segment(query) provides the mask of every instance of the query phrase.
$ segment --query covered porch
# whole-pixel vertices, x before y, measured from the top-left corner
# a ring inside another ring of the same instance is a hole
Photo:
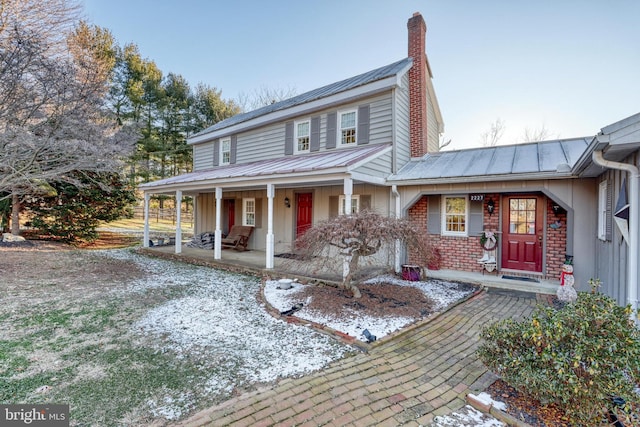
[[[322,282],[332,284],[338,284],[341,280],[341,274],[326,270],[317,272],[311,276],[300,273],[307,270],[304,265],[305,261],[278,257],[274,257],[274,267],[270,269],[264,269],[265,252],[257,250],[238,252],[231,250],[224,250],[220,259],[214,259],[212,250],[184,247],[181,253],[175,253],[174,246],[156,246],[149,248],[144,248],[140,251],[146,254],[159,257],[242,273],[277,278],[298,278],[302,281],[313,283]],[[474,272],[451,270],[425,270],[425,276],[429,278],[475,284],[495,289],[506,289],[544,294],[555,294],[559,285],[559,281],[541,280],[534,282],[523,280],[505,279],[499,274],[485,274]],[[380,274],[381,270],[368,271],[369,275]]]

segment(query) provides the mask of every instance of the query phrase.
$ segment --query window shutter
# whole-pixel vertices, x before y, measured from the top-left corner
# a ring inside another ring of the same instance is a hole
[[[232,135],[230,139],[230,159],[229,163],[231,164],[235,164],[236,163],[237,143],[237,135]]]
[[[312,117],[310,125],[310,152],[319,151],[320,145],[320,117]]]
[[[219,166],[220,162],[220,141],[221,140],[218,139],[214,140],[214,146],[213,165],[215,166]]]
[[[262,199],[260,198],[256,198],[255,201],[255,228],[262,228]]]
[[[473,236],[478,235],[482,233],[484,228],[483,207],[484,204],[483,201],[470,201],[469,204],[470,206],[468,235]]]
[[[360,211],[367,210],[371,210],[371,195],[360,195],[359,200],[360,198]]]
[[[327,113],[327,127],[326,144],[326,148],[336,148],[337,130],[337,112]]]
[[[370,111],[370,107],[368,104],[366,105],[359,106],[357,116],[358,123],[357,126],[357,133],[356,135],[357,145],[369,144],[369,133]]]
[[[285,150],[284,154],[287,155],[293,155],[294,149],[293,141],[294,137],[294,123],[292,122],[286,122],[285,125]]]
[[[429,196],[428,199],[427,226],[428,233],[433,234],[441,234],[441,211],[440,206],[441,198],[438,196]]]
[[[338,216],[339,212],[339,196],[330,196],[329,199],[329,218],[333,218]]]

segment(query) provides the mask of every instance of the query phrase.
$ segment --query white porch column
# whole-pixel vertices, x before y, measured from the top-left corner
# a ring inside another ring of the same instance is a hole
[[[344,211],[344,215],[351,215],[352,209],[353,182],[352,178],[348,177],[344,179],[344,183],[343,187],[345,204]],[[345,255],[343,263],[343,279],[345,279],[349,273],[349,264],[351,257]]]
[[[150,194],[145,192],[144,195],[144,205],[143,209],[144,213],[144,221],[143,242],[143,247],[148,249],[149,245],[149,212]]]
[[[219,260],[221,259],[221,249],[222,251],[221,242],[222,237],[221,226],[221,216],[222,194],[222,187],[216,187],[215,189],[216,209],[215,224],[216,222],[215,229],[214,254],[214,259]]]
[[[353,184],[353,179],[349,177],[344,179],[344,188],[345,206],[344,213],[348,215],[352,214],[351,213],[352,207]]]
[[[273,222],[273,201],[275,194],[275,188],[274,184],[270,183],[267,186],[268,210],[267,234],[266,237],[266,269],[274,269],[274,245]]]
[[[175,248],[175,253],[179,255],[182,251],[182,241],[181,218],[182,190],[176,190],[176,207],[175,205],[176,212],[176,225]]]

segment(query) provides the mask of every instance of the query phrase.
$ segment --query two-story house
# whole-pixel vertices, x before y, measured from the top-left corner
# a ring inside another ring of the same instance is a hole
[[[194,172],[142,185],[147,208],[151,194],[190,195],[195,201],[195,233],[216,231],[214,259],[222,259],[220,239],[235,224],[255,227],[248,246],[265,253],[265,268],[274,268],[274,254],[292,251],[296,237],[317,221],[368,207],[382,214],[408,217],[420,224],[442,254],[441,269],[481,273],[487,264],[481,240],[484,231],[495,232],[496,240],[491,256],[499,275],[558,282],[564,261],[573,260],[576,288],[587,291],[589,278],[601,278],[604,291],[622,303],[638,304],[638,165],[640,161],[640,113],[603,128],[597,136],[443,152],[438,151],[443,125],[425,49],[426,25],[419,12],[408,20],[408,57],[371,71],[220,122],[189,138],[194,157]],[[412,253],[393,252],[387,255],[398,272],[401,263],[410,262],[425,266],[425,260],[416,259]],[[175,251],[181,251],[178,226]],[[149,243],[147,230],[143,244]]]
[[[272,268],[274,253],[290,251],[295,239],[315,222],[338,214],[370,208],[384,214],[390,214],[392,192],[385,179],[402,168],[410,159],[438,149],[439,138],[444,126],[432,82],[432,76],[425,50],[426,25],[421,15],[417,13],[408,20],[408,57],[382,67],[222,121],[189,138],[187,142],[193,146],[194,172],[139,186],[148,200],[149,194],[191,195],[195,201],[195,233],[215,230],[217,243],[213,258],[221,258],[220,237],[236,223],[255,227],[249,244],[251,248],[266,251],[266,268]]]

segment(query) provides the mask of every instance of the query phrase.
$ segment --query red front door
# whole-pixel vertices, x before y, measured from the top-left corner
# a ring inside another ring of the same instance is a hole
[[[296,237],[299,237],[306,232],[306,230],[310,228],[312,224],[312,193],[297,193],[296,196],[297,216],[296,217]]]
[[[536,195],[513,195],[505,198],[502,220],[503,224],[502,255],[502,268],[536,272],[542,272],[543,214],[544,199]]]

